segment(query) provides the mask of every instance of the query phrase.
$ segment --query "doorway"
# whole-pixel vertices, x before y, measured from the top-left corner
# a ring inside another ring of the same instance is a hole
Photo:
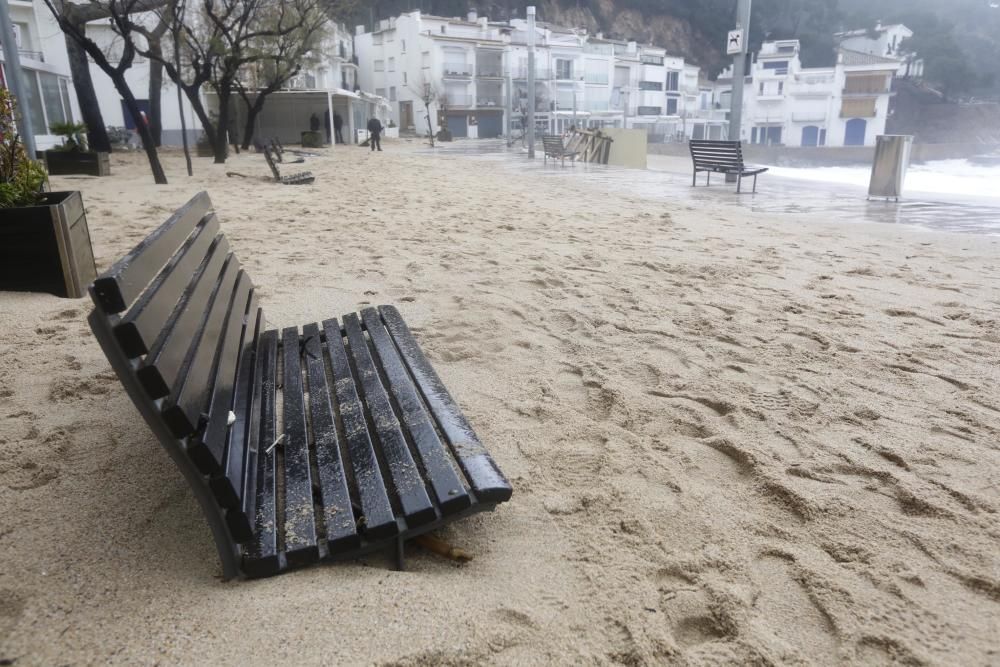
[[[412,101],[400,101],[399,106],[400,128],[406,130],[410,130],[414,129],[413,109],[413,105]]]

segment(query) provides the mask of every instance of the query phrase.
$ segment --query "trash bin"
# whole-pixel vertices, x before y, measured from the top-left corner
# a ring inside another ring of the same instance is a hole
[[[908,166],[913,137],[909,135],[878,135],[868,193],[868,197],[882,197],[898,199],[901,195],[906,170]]]

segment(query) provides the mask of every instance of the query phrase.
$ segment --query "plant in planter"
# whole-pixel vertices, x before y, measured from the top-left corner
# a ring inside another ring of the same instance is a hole
[[[81,196],[79,192],[43,192],[47,177],[42,166],[29,158],[18,135],[15,122],[16,107],[9,91],[0,87],[0,231],[0,290],[50,291],[60,295],[77,298],[85,294],[86,286],[96,278],[96,269]]]
[[[63,137],[63,145],[45,152],[45,159],[50,175],[67,175],[76,174],[100,176],[110,175],[109,154],[105,152],[99,152],[89,151],[85,137],[87,129],[85,123],[61,122],[50,125],[49,129],[53,134]]]

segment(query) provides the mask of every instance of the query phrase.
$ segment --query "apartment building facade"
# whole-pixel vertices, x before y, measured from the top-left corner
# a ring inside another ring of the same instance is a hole
[[[873,146],[877,135],[884,133],[891,93],[891,80],[899,65],[899,59],[839,49],[835,66],[830,68],[803,68],[799,56],[800,45],[798,39],[764,42],[745,79],[740,140],[756,144],[795,146]],[[721,111],[729,108],[733,74],[730,67],[716,80],[714,96]]]
[[[72,88],[69,63],[62,32],[50,11],[41,0],[7,0],[14,29],[14,37],[25,82],[27,100],[20,100],[21,112],[30,116],[37,150],[45,150],[59,143],[60,139],[51,133],[50,126],[55,123],[79,120],[80,116],[76,96]],[[7,86],[7,72],[3,52],[0,50],[0,85]]]
[[[523,18],[501,23],[492,22],[472,12],[464,18],[446,18],[413,11],[382,21],[371,33],[359,25],[355,35],[362,85],[386,96],[392,108],[392,118],[401,128],[423,134],[447,127],[454,137],[498,137],[505,132],[509,104],[512,126],[519,129],[527,119],[529,27]],[[656,136],[673,138],[684,131],[685,110],[699,102],[699,69],[661,48],[589,35],[584,31],[539,22],[535,26],[534,114],[537,132],[563,133],[570,127],[638,127]]]

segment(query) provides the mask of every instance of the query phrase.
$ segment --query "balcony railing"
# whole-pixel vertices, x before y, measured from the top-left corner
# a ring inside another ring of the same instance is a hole
[[[23,50],[19,49],[18,53],[21,58],[25,58],[34,60],[44,62],[44,55],[42,51]]]
[[[589,84],[607,85],[609,80],[607,72],[587,72],[585,76],[585,82]]]
[[[498,66],[477,66],[476,77],[479,78],[503,78],[503,74],[502,67]]]
[[[664,58],[660,56],[644,55],[640,55],[640,62],[644,64],[659,65],[664,65]]]
[[[472,96],[464,94],[445,94],[439,101],[439,105],[446,108],[471,108],[474,104],[474,99]]]
[[[536,68],[535,75],[535,80],[547,80],[551,78],[551,71],[544,68]],[[529,69],[525,68],[519,68],[515,71],[514,78],[520,80],[526,80]]]
[[[506,104],[502,95],[478,94],[476,97],[476,106],[482,108],[502,107]]]
[[[468,64],[445,63],[442,69],[442,73],[445,78],[470,78],[472,75],[472,67]]]

